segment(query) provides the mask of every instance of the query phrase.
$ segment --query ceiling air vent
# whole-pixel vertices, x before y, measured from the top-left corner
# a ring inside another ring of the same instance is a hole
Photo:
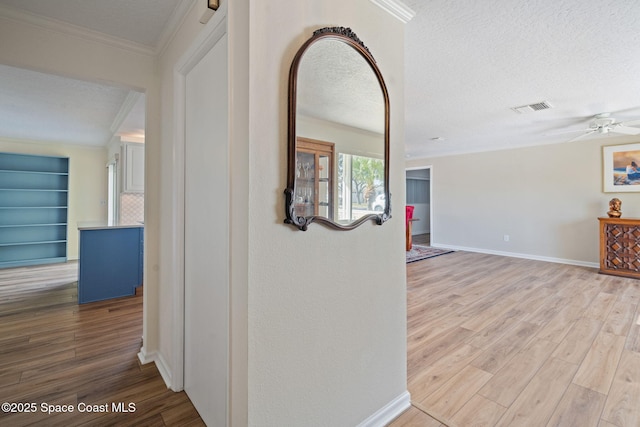
[[[543,102],[536,103],[517,107],[513,107],[512,110],[519,113],[525,113],[543,110],[545,110],[553,107],[547,101],[543,101]]]

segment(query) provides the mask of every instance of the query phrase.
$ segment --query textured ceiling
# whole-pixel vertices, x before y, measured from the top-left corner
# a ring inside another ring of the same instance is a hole
[[[109,142],[113,134],[110,128],[116,116],[127,97],[129,90],[86,82],[0,65],[0,129],[3,137],[11,138],[93,145],[103,145]]]
[[[405,4],[415,11],[417,15],[406,25],[405,130],[407,156],[413,158],[464,152],[563,142],[575,137],[588,126],[589,118],[598,113],[609,112],[620,121],[640,118],[640,0],[485,0],[481,1],[405,0]],[[521,114],[514,112],[510,108],[548,100],[553,109]],[[574,133],[554,134],[566,130],[578,131]],[[444,141],[432,141],[439,136]]]
[[[299,64],[297,88],[297,111],[299,115],[304,115],[378,133],[384,133],[384,99],[377,77],[365,59],[352,47],[341,41],[325,39],[312,44],[305,52]]]
[[[589,125],[590,116],[609,111],[617,121],[640,119],[640,0],[482,0],[403,0],[417,15],[406,25],[405,138],[407,157],[414,158],[533,145],[564,142],[576,136]],[[39,15],[126,41],[151,51],[159,51],[176,16],[195,0],[0,0],[0,14],[18,10],[28,16]],[[36,131],[50,135],[52,140],[60,140],[60,129],[70,129],[75,123],[52,120],[50,129],[44,128],[46,114],[58,117],[83,99],[50,95],[47,89],[24,96],[18,101],[3,98],[13,89],[6,85],[10,80],[0,75],[1,109],[16,106],[11,124],[2,121],[0,136],[14,135],[21,128],[26,139],[36,137]],[[96,119],[85,116],[104,130],[109,113],[115,121],[127,102],[116,108],[115,100],[122,97],[117,88],[97,88],[86,82],[78,82],[79,93],[84,90],[92,91],[94,104],[103,102],[98,94],[106,94],[103,107],[93,106],[88,110]],[[510,108],[547,100],[554,108],[525,114],[517,114]],[[91,139],[89,143],[100,144],[100,130],[77,126],[78,139]],[[57,97],[68,100],[65,109],[50,99]],[[21,118],[14,117],[19,107],[28,114]],[[29,83],[13,84],[29,89]],[[138,126],[125,119],[133,130]],[[615,139],[616,134],[607,134],[607,138]],[[34,107],[23,104],[30,99]]]
[[[155,49],[179,1],[175,0],[0,0],[0,4],[59,21],[153,48]]]
[[[0,137],[16,139],[98,146],[105,146],[115,135],[130,141],[144,141],[145,116],[144,95],[122,88],[19,69],[0,64]],[[0,14],[42,26],[51,30],[64,32],[70,29],[100,41],[112,40],[122,47],[151,54],[161,51],[175,24],[195,0],[0,0]]]

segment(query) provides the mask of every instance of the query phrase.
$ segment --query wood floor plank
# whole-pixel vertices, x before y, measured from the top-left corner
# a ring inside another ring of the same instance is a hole
[[[423,349],[423,343],[428,342],[433,346],[432,350],[435,351],[436,347],[435,342],[439,339],[446,341],[445,336],[450,333],[456,333],[460,331],[460,325],[468,318],[460,316],[446,316],[448,317],[438,319],[428,323],[428,327],[422,328],[416,328],[416,332],[408,336],[407,341],[407,349],[409,353],[416,354],[421,353]],[[471,335],[466,329],[464,333]],[[424,359],[424,363],[428,363],[428,360]]]
[[[599,418],[604,406],[606,396],[602,394],[586,388],[571,384],[568,388],[559,404],[547,425],[549,427],[564,427],[569,426],[590,427],[588,426],[597,427],[599,423]]]
[[[480,395],[505,407],[510,406],[545,362],[556,347],[555,343],[545,340],[536,339],[531,342],[502,368],[494,376],[478,393]]]
[[[606,421],[618,426],[636,426],[640,425],[640,353],[633,352],[625,350],[622,355],[620,362],[619,368],[616,374],[606,402],[602,417]]]
[[[397,418],[390,423],[387,427],[447,427],[438,421],[412,405],[412,406]]]
[[[161,412],[160,414],[165,426],[172,426],[179,425],[182,423],[188,423],[192,421],[196,421],[200,419],[199,414],[195,411],[192,403],[188,400],[187,400],[167,410]]]
[[[589,307],[584,314],[585,317],[590,317],[603,322],[605,321],[610,311],[617,300],[617,296],[613,294],[601,292],[596,297],[593,302]]]
[[[539,329],[539,325],[526,322],[517,322],[516,327],[503,336],[499,341],[483,352],[478,357],[472,361],[472,365],[487,372],[495,374],[499,370],[516,354],[529,342]]]
[[[469,338],[465,342],[477,348],[485,349],[492,345],[502,338],[506,334],[518,325],[517,317],[513,317],[505,315],[497,318],[483,329]]]
[[[408,387],[414,401],[418,402],[422,400],[427,396],[435,391],[467,365],[477,356],[479,349],[466,344],[462,344],[455,348],[452,348],[445,358],[443,357],[432,365],[421,369],[417,374],[409,378]]]
[[[5,414],[0,413],[0,425],[5,425],[13,427],[19,427],[36,425],[37,426],[69,426],[73,425],[72,418],[76,418],[77,412],[56,413],[52,411],[44,412],[42,405],[43,402],[37,402],[36,411],[34,412],[15,413]],[[71,405],[75,410],[78,401],[74,393],[67,394],[54,399],[48,400],[45,404],[54,406],[59,405]]]
[[[572,328],[577,320],[581,318],[582,308],[573,304],[571,304],[562,309],[546,323],[536,335],[538,338],[548,340],[557,343],[561,342]]]
[[[505,413],[506,408],[480,395],[476,394],[451,418],[452,425],[463,426],[492,426],[496,424]]]
[[[496,425],[502,427],[522,426],[533,427],[546,425],[577,369],[576,365],[557,359],[547,359],[547,361],[533,378],[514,402],[508,409]]]
[[[633,322],[628,332],[626,341],[625,342],[625,349],[631,351],[640,352],[640,306],[639,304],[633,317]]]
[[[424,412],[447,413],[440,421],[449,426],[522,426],[553,425],[617,427],[640,425],[636,407],[640,407],[640,390],[638,386],[640,345],[640,280],[598,274],[597,269],[458,251],[454,253],[407,265],[408,345],[408,387],[414,401]],[[473,393],[463,387],[450,389],[452,396],[441,395],[445,402],[467,401],[455,414],[441,410],[445,405],[437,393],[454,378],[456,382],[474,384],[474,370],[469,366],[493,374],[483,387]],[[472,331],[461,341],[455,338],[456,332]]]
[[[493,296],[491,297],[487,297],[487,300],[491,299],[492,300],[487,302],[489,306],[484,308],[475,315],[471,316],[471,313],[467,310],[461,312],[461,314],[469,318],[468,320],[461,325],[463,328],[475,331],[477,332],[482,330],[496,320],[512,310],[515,305],[517,305],[517,301],[509,299],[495,301]]]
[[[606,395],[608,393],[624,347],[625,338],[601,331],[596,338],[584,361],[581,365],[573,381],[576,384],[590,389]]]
[[[600,331],[603,323],[595,319],[583,317],[576,322],[565,338],[558,346],[552,356],[575,364],[580,364],[591,347],[596,337]]]
[[[408,352],[410,355],[409,364],[411,369],[420,369],[420,367],[426,367],[433,366],[437,361],[442,359],[443,355],[450,353],[452,349],[464,343],[464,340],[473,334],[473,331],[458,327],[451,330],[448,330],[431,340],[428,346],[421,346],[416,349],[408,348]]]
[[[603,331],[616,335],[623,336],[627,335],[634,321],[634,315],[637,309],[637,304],[624,301],[617,301],[613,306],[609,314],[606,319],[603,327]]]
[[[470,365],[467,365],[457,374],[445,383],[437,390],[425,398],[417,402],[423,406],[430,409],[429,413],[439,419],[449,419],[465,405],[473,396],[493,375]]]
[[[141,346],[142,324],[142,295],[80,305],[77,302],[77,262],[45,266],[0,270],[0,401],[74,405],[75,412],[71,413],[46,414],[41,412],[17,414],[0,413],[0,426],[103,426],[203,426],[202,420],[184,392],[176,393],[169,391],[154,364],[140,365],[137,355]],[[136,412],[114,413],[111,406],[107,412],[78,412],[79,404],[103,405],[120,402],[136,404]]]

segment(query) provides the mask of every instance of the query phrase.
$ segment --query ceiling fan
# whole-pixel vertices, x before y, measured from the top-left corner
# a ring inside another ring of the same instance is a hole
[[[635,125],[640,125],[640,120],[635,120],[623,122],[617,122],[614,118],[610,117],[610,113],[601,113],[594,116],[589,123],[589,127],[585,129],[581,130],[562,132],[563,133],[583,132],[582,134],[566,142],[571,142],[582,139],[588,136],[596,133],[601,134],[615,133],[627,135],[640,135],[640,128],[631,127]]]

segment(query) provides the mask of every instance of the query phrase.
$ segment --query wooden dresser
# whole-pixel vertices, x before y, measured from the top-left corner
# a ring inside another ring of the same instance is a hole
[[[626,218],[610,218],[599,218],[600,228],[600,273],[615,275],[634,278],[640,278],[640,219]]]

